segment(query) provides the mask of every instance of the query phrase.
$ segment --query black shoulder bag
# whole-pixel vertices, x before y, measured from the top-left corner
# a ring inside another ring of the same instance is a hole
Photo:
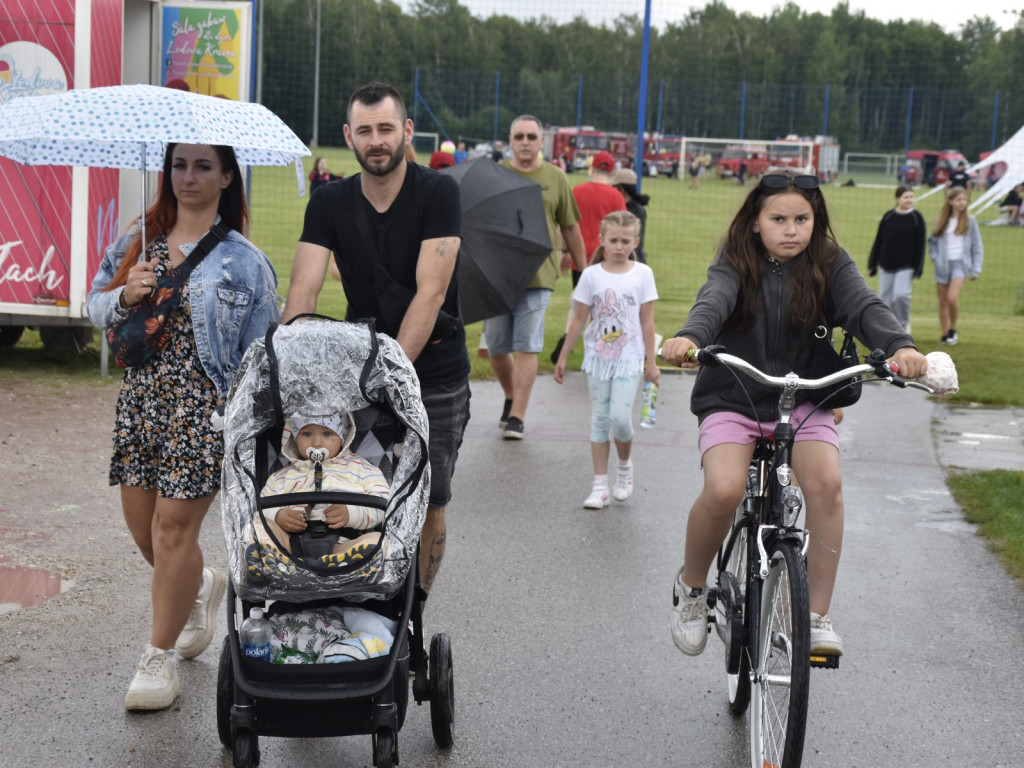
[[[198,243],[183,263],[156,278],[156,286],[149,297],[127,309],[127,314],[106,329],[107,342],[116,364],[122,368],[141,366],[166,345],[170,337],[169,320],[181,303],[182,290],[193,270],[217,244],[227,236],[227,231],[217,222]]]
[[[838,353],[833,346],[832,329],[828,328],[825,336],[821,338],[815,337],[814,348],[807,378],[820,378],[859,364],[855,339],[844,330],[844,340]],[[861,376],[827,388],[808,390],[808,396],[810,401],[817,405],[823,405],[829,408],[844,408],[855,404],[860,398],[862,391],[862,383]]]

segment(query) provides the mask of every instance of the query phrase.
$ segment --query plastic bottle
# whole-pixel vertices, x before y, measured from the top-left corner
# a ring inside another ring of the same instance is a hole
[[[652,381],[647,381],[644,385],[642,395],[641,422],[641,427],[646,428],[653,428],[656,423],[656,407],[658,386]]]
[[[240,638],[243,655],[251,659],[261,660],[267,662],[271,662],[271,629],[268,621],[264,618],[263,609],[259,607],[252,607],[249,617],[244,620],[240,629]]]

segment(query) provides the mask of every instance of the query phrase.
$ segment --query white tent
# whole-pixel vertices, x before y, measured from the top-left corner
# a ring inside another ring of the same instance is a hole
[[[1001,178],[982,194],[971,204],[970,209],[973,213],[977,213],[989,207],[995,202],[1001,201],[1015,185],[1024,181],[1024,126],[1016,134],[982,161],[970,167],[967,171],[972,172],[980,170],[1001,162],[1006,163],[1006,171]],[[984,174],[979,174],[980,179]]]

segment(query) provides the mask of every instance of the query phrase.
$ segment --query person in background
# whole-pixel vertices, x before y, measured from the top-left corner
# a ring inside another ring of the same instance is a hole
[[[456,162],[454,154],[443,151],[436,151],[431,154],[429,162],[429,167],[434,170],[441,170],[445,168],[454,166]]]
[[[638,260],[642,263],[648,263],[644,245],[646,224],[646,207],[650,200],[650,196],[637,191],[637,177],[634,171],[629,169],[622,169],[613,174],[610,182],[620,193],[625,203],[627,210],[639,219],[641,224],[640,233],[640,242],[636,250]]]
[[[465,142],[459,141],[454,153],[455,163],[458,164],[466,161],[468,155],[467,152]]]
[[[1024,181],[1014,186],[999,205],[999,210],[1006,215],[1005,225],[1010,226],[1019,226],[1021,223],[1021,208],[1024,201]]]
[[[218,222],[230,230],[192,270],[182,289],[181,302],[167,322],[171,334],[165,346],[145,362],[126,371],[118,395],[109,484],[119,485],[123,515],[135,543],[152,570],[150,638],[124,700],[127,710],[157,710],[171,707],[180,690],[176,660],[196,657],[210,644],[216,629],[216,612],[226,590],[225,574],[205,565],[198,538],[202,522],[220,486],[223,441],[210,419],[225,399],[238,365],[252,341],[263,338],[271,324],[278,322],[277,278],[270,260],[244,237],[249,220],[240,169],[230,146],[168,144],[157,201],[145,214],[146,231],[153,239],[144,244],[138,224],[106,250],[86,302],[91,322],[104,329],[123,318],[127,309],[152,298],[157,278],[181,267],[197,242]]]
[[[612,497],[618,501],[626,501],[633,493],[633,467],[631,452],[634,433],[632,413],[640,379],[658,384],[660,375],[656,360],[653,303],[658,297],[653,273],[647,265],[637,262],[635,250],[639,242],[640,221],[626,210],[609,213],[600,223],[599,246],[595,251],[592,264],[585,270],[573,293],[574,307],[565,344],[556,363],[554,374],[555,381],[563,384],[568,356],[580,335],[584,333],[585,352],[582,369],[588,374],[588,385],[592,407],[590,435],[594,476],[592,488],[583,505],[586,509],[601,509],[609,504],[608,473],[610,441],[614,440],[618,459]],[[583,332],[589,315],[591,322]]]
[[[914,207],[914,192],[909,185],[899,185],[895,191],[896,206],[882,216],[868,260],[868,274],[873,277],[881,270],[879,293],[907,331],[911,329],[910,316],[912,281],[922,276],[924,263],[927,228],[924,218]]]
[[[485,320],[484,327],[491,365],[504,391],[505,401],[499,422],[505,440],[521,440],[524,436],[524,422],[531,393],[538,372],[538,356],[544,345],[544,325],[546,310],[559,273],[562,252],[554,247],[549,257],[540,267],[511,313]],[[551,163],[544,162],[540,155],[543,142],[543,133],[541,121],[532,115],[521,115],[512,121],[510,133],[512,157],[501,164],[540,185],[551,243],[558,244],[560,235],[578,269],[586,267],[586,255],[579,225],[580,214],[566,174]]]
[[[323,184],[341,179],[342,175],[335,175],[328,170],[326,158],[322,157],[317,157],[314,162],[313,167],[309,175],[310,185],[310,194],[314,193]]]
[[[957,165],[956,169],[950,173],[947,183],[947,189],[957,188],[957,187],[965,189],[969,194],[973,187],[973,182],[966,170],[966,162],[960,161]]]
[[[983,259],[983,247],[979,228],[975,217],[968,213],[968,191],[963,187],[949,187],[946,193],[946,199],[928,241],[930,257],[934,264],[942,345],[956,345],[959,339],[956,328],[959,318],[959,297],[965,280],[976,280],[981,271]]]
[[[924,375],[928,363],[887,305],[873,292],[849,255],[836,243],[817,176],[770,168],[749,193],[733,220],[681,331],[663,344],[662,356],[668,363],[695,368],[691,350],[718,344],[763,371],[792,371],[805,378],[810,367],[817,327],[842,326],[870,349],[883,349],[908,379]],[[704,593],[710,566],[730,527],[745,490],[748,468],[757,436],[772,432],[778,419],[776,391],[749,385],[741,389],[726,366],[702,367],[692,388],[691,409],[699,421],[698,440],[705,483],[687,518],[684,565],[674,577],[671,634],[678,649],[689,656],[703,653],[708,634],[708,604]],[[791,462],[806,501],[806,526],[810,532],[807,565],[811,628],[811,653],[842,655],[844,646],[828,615],[842,547],[844,520],[838,437],[832,410],[818,408],[799,395],[791,421],[802,426],[796,433]]]
[[[284,320],[315,310],[333,252],[347,302],[346,320],[373,318],[379,331],[395,338],[413,364],[421,385],[422,400],[428,419],[431,478],[426,517],[421,534],[420,585],[429,594],[444,556],[446,541],[445,510],[451,499],[451,481],[469,415],[470,393],[468,378],[470,370],[465,331],[458,303],[458,266],[462,222],[459,184],[453,178],[405,159],[415,131],[399,91],[384,83],[370,83],[357,89],[349,99],[344,135],[363,172],[324,187],[307,206],[303,229],[294,258]],[[375,288],[375,261],[389,280],[389,292],[382,297]]]

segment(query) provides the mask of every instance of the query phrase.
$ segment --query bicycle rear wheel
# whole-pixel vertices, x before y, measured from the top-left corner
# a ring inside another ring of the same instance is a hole
[[[785,539],[774,542],[769,555],[769,572],[762,589],[760,630],[758,640],[759,657],[753,680],[750,720],[751,764],[753,768],[798,768],[801,764],[807,717],[809,685],[809,604],[805,564],[797,541]]]

